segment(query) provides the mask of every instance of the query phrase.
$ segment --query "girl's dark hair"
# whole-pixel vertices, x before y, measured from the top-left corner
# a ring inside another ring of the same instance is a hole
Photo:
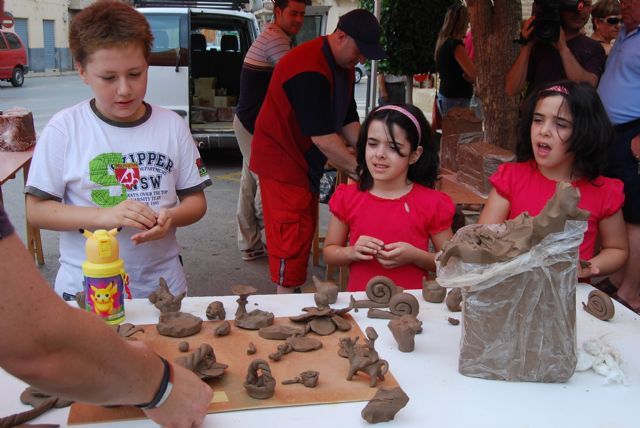
[[[412,152],[420,146],[424,149],[417,161],[409,166],[407,177],[411,181],[433,189],[437,179],[439,163],[438,147],[432,139],[430,125],[420,109],[410,104],[394,104],[404,109],[416,118],[420,127],[421,138],[419,141],[418,132],[413,121],[406,115],[398,111],[377,108],[370,113],[366,118],[360,130],[357,145],[357,159],[358,165],[356,171],[359,178],[358,187],[361,192],[371,189],[373,185],[373,179],[367,167],[365,155],[369,127],[373,120],[382,121],[389,130],[390,136],[394,142],[394,127],[402,128],[406,133]]]
[[[602,174],[605,168],[609,150],[614,137],[614,131],[608,116],[596,91],[592,86],[586,83],[577,83],[570,81],[561,81],[546,86],[530,95],[525,102],[523,113],[518,126],[518,141],[516,149],[517,161],[525,161],[534,159],[534,155],[531,140],[531,126],[536,106],[539,101],[550,96],[562,96],[564,100],[562,104],[567,106],[572,116],[573,130],[571,135],[566,142],[568,146],[568,152],[574,153],[573,174],[589,180],[593,180]]]

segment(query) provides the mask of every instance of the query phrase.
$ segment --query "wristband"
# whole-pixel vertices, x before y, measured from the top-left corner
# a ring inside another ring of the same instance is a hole
[[[173,387],[173,372],[171,364],[166,359],[159,357],[161,359],[164,368],[163,375],[161,382],[153,398],[150,402],[144,404],[134,405],[137,407],[146,410],[148,410],[160,407],[166,401],[170,395]]]

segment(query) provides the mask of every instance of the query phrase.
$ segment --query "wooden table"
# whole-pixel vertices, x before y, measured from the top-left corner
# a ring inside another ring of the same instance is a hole
[[[0,202],[2,202],[2,195],[1,186],[9,180],[14,178],[17,172],[22,168],[24,182],[26,186],[27,178],[34,149],[33,147],[27,151],[17,152],[0,152]],[[28,249],[38,264],[44,264],[44,260],[41,239],[40,230],[30,225],[27,219],[26,223],[27,243]]]
[[[459,182],[457,179],[456,173],[443,169],[440,173],[439,179],[436,185],[436,189],[450,196],[455,204],[467,204],[484,205],[488,199],[475,192],[465,185]]]

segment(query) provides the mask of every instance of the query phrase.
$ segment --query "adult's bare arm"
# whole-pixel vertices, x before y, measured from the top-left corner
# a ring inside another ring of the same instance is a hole
[[[355,149],[357,144],[357,141],[361,126],[359,122],[355,121],[343,126],[343,127],[341,132],[347,142],[349,146]]]
[[[71,308],[54,293],[34,266],[32,259],[15,233],[0,240],[0,289],[4,309],[0,311],[0,365],[9,373],[38,388],[58,396],[103,405],[148,403],[154,397],[163,375],[163,364],[157,355],[145,347],[131,345],[124,341],[100,320],[86,312]],[[146,413],[158,423],[178,427],[189,427],[202,421],[213,392],[192,373],[175,366],[173,391],[163,406]]]
[[[519,94],[523,89],[526,83],[526,80],[531,51],[533,47],[533,42],[529,42],[521,47],[520,51],[516,60],[512,65],[506,75],[505,88],[507,95],[512,96]],[[523,26],[520,34],[522,38],[528,40],[531,36],[533,29],[532,24],[535,18],[533,16],[523,22]]]
[[[355,173],[357,164],[355,156],[347,147],[347,140],[337,133],[333,133],[326,135],[311,137],[312,141],[327,158],[332,165],[346,172],[351,178],[355,177],[356,173]]]
[[[560,32],[560,36],[558,41],[555,45],[560,55],[565,73],[567,77],[567,79],[576,82],[585,82],[595,87],[597,86],[599,79],[597,75],[586,70],[580,65],[571,51],[567,46],[564,32],[561,28]]]

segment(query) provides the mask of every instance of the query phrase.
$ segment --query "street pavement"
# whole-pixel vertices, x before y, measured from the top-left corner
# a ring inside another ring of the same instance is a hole
[[[193,225],[177,229],[178,240],[183,249],[182,255],[189,288],[189,294],[193,296],[229,295],[231,286],[238,284],[255,286],[260,294],[270,294],[276,291],[269,278],[267,259],[263,258],[249,262],[243,261],[237,248],[236,210],[242,158],[238,150],[204,150],[201,155],[214,184],[204,190],[209,208],[203,219]],[[0,110],[15,107],[25,107],[33,112],[36,129],[39,133],[53,113],[63,108],[74,104],[92,95],[89,88],[83,84],[76,74],[56,77],[27,77],[23,88],[14,88],[5,82],[0,83]],[[2,186],[5,207],[19,235],[25,240],[23,180],[20,172],[15,178]],[[53,284],[59,264],[58,232],[43,230],[42,235],[45,264],[39,268],[49,284]],[[429,120],[434,91],[415,88],[414,93],[414,103],[422,108]],[[360,116],[364,118],[367,78],[356,86],[356,99]],[[329,216],[326,204],[320,204],[320,228],[322,233],[326,228]],[[322,260],[320,266],[310,266],[309,273],[325,278],[325,266]]]

